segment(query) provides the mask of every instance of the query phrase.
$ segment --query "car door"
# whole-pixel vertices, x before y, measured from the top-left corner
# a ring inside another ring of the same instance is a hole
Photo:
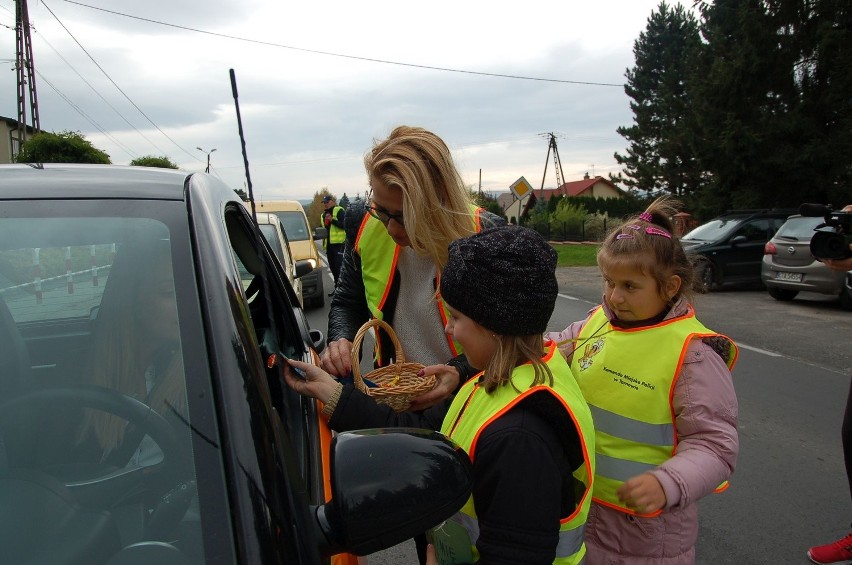
[[[767,241],[771,238],[777,228],[772,222],[771,218],[764,217],[762,218],[754,218],[747,220],[733,232],[728,241],[731,247],[726,267],[726,277],[737,279],[748,279],[759,280],[764,246]]]

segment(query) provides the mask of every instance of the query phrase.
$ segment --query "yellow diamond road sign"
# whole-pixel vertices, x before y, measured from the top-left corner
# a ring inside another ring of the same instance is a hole
[[[522,200],[532,192],[533,188],[525,178],[522,176],[510,186],[510,189],[517,199]]]

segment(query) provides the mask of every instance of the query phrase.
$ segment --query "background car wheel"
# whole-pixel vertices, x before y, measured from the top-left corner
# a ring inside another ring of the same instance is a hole
[[[792,300],[798,295],[798,291],[793,290],[770,287],[769,286],[768,291],[769,295],[775,299],[781,301],[788,301]]]
[[[717,280],[717,275],[715,266],[710,261],[705,260],[698,263],[697,267],[698,283],[703,292],[709,292],[718,288],[719,284]]]

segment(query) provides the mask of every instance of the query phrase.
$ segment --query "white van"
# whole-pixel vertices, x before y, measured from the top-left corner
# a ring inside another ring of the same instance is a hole
[[[255,202],[255,210],[258,214],[263,213],[273,213],[280,219],[290,246],[293,259],[297,262],[305,260],[310,261],[314,269],[300,278],[302,286],[302,294],[305,308],[309,306],[320,307],[325,303],[322,262],[314,240],[322,241],[328,235],[325,227],[318,227],[311,232],[305,212],[302,206],[298,201],[288,200]],[[247,208],[251,211],[251,203],[246,203]]]

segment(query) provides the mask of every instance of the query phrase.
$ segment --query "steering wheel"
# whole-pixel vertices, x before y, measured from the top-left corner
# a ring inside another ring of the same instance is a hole
[[[158,496],[170,488],[193,478],[191,460],[186,449],[182,447],[175,430],[160,414],[142,402],[107,388],[91,385],[52,387],[32,389],[0,402],[0,416],[21,412],[21,407],[28,406],[27,414],[37,413],[52,405],[57,405],[96,409],[116,416],[130,423],[138,429],[140,438],[147,434],[162,452],[163,458],[158,464],[144,467],[137,466],[94,472],[94,476],[71,480],[62,480],[78,501],[97,508],[110,508],[127,496],[140,490]]]

